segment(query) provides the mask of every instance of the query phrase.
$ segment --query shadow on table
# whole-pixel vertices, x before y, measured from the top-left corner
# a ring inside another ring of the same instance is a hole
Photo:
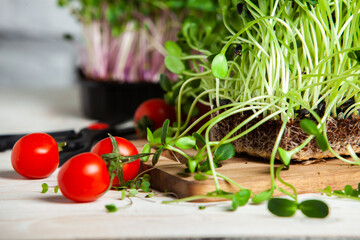
[[[17,180],[25,179],[25,178],[21,176],[17,173],[14,171],[9,170],[5,170],[1,171],[0,169],[0,178],[8,179],[12,179]]]
[[[57,195],[52,195],[44,196],[37,198],[37,200],[51,203],[62,204],[74,204],[75,202],[68,199],[59,192]]]

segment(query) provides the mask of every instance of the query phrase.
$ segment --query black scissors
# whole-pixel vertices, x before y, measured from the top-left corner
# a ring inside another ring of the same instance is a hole
[[[94,143],[104,138],[108,137],[108,133],[114,136],[126,137],[127,139],[131,139],[135,138],[135,128],[131,121],[123,122],[119,123],[108,121],[110,122],[98,122],[91,124],[87,127],[81,129],[78,133],[73,130],[58,131],[52,132],[46,132],[50,135],[59,143],[64,141],[66,144],[63,149],[60,153],[60,166],[71,157],[76,155],[80,153],[90,151],[90,150]],[[17,134],[15,135],[0,135],[0,152],[10,149],[12,149],[13,145],[22,137],[27,134]]]

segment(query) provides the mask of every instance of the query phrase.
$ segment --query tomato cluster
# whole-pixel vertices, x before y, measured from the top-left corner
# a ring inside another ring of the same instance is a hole
[[[94,145],[90,152],[79,154],[69,159],[60,169],[57,178],[59,187],[64,196],[74,201],[81,202],[93,201],[101,196],[112,186],[119,186],[136,177],[140,169],[140,159],[135,160],[137,156],[133,157],[131,161],[118,163],[118,159],[114,160],[117,167],[114,169],[111,161],[105,159],[104,155],[115,151],[122,156],[133,156],[138,154],[137,148],[129,141],[120,137],[114,137],[114,139],[106,138],[100,141]],[[56,170],[59,165],[59,148],[57,143],[50,135],[43,133],[33,133],[23,137],[14,145],[11,157],[11,161],[14,169],[21,175],[27,178],[39,179],[48,177]],[[153,130],[160,128],[165,120],[169,119],[171,123],[176,122],[176,115],[174,107],[169,105],[162,99],[150,99],[141,104],[137,109],[134,115],[134,120],[138,136],[142,138],[146,136],[146,128]],[[119,172],[119,165],[121,170],[120,180],[117,175],[110,183],[113,174]]]
[[[86,202],[93,201],[102,196],[110,187],[119,185],[119,180],[116,176],[110,185],[110,175],[108,169],[108,165],[101,157],[103,154],[112,153],[114,147],[109,137],[105,138],[94,145],[90,152],[81,153],[71,158],[61,167],[57,176],[58,185],[63,195],[69,199],[78,202]],[[43,133],[32,133],[23,137],[16,142],[13,148],[11,156],[11,162],[15,171],[26,178],[37,179],[45,178],[51,175],[57,168],[59,164],[59,151],[57,142],[50,135]],[[137,175],[140,169],[140,159],[121,165],[125,182],[134,179]],[[130,156],[138,154],[137,148],[129,141],[120,137],[114,137],[118,146],[119,153],[124,156]]]
[[[162,127],[163,123],[166,119],[169,119],[171,124],[176,121],[176,115],[174,107],[167,104],[165,100],[161,99],[149,99],[141,104],[137,109],[134,116],[134,122],[137,134],[139,138],[146,138],[147,128],[148,128],[152,131]]]

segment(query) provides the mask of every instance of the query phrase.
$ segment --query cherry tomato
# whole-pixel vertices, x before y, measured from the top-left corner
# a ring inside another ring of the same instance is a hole
[[[116,140],[118,144],[120,154],[124,155],[125,156],[130,156],[138,154],[138,151],[136,147],[129,141],[128,140],[121,137],[114,137]],[[137,175],[140,169],[140,160],[136,160],[136,161],[124,164],[123,167],[123,173],[125,182],[134,179]],[[91,151],[91,152],[96,154],[100,156],[104,154],[111,153],[113,152],[113,147],[110,138],[105,138],[94,145]],[[115,186],[119,186],[119,180],[116,176],[113,180],[112,185]]]
[[[54,138],[47,134],[43,133],[32,133],[23,137],[17,141],[13,147],[11,155],[11,162],[13,167],[16,172],[25,177],[30,178],[36,179],[45,178],[51,175],[57,168],[59,164],[59,152],[57,143]]]
[[[78,202],[90,202],[95,200],[102,196],[108,188],[110,184],[110,176],[106,165],[103,159],[97,155],[92,153],[82,153],[75,156],[66,161],[62,167],[61,167],[57,178],[59,187],[63,195],[69,199]]]
[[[174,107],[169,105],[162,99],[151,99],[142,103],[137,109],[134,115],[134,121],[136,128],[137,134],[139,138],[146,138],[146,128],[149,127],[149,129],[153,131],[157,129],[162,127],[163,123],[166,119],[170,119],[170,124],[176,121],[176,115]]]

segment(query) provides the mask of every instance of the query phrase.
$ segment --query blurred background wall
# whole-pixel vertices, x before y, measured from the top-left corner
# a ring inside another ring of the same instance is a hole
[[[79,48],[74,41],[70,42],[64,40],[63,35],[67,33],[73,35],[77,40],[81,39],[81,30],[75,19],[70,14],[67,9],[58,8],[56,0],[0,0],[0,87],[11,87],[44,88],[55,87],[59,88],[68,87],[75,82],[75,69]]]

